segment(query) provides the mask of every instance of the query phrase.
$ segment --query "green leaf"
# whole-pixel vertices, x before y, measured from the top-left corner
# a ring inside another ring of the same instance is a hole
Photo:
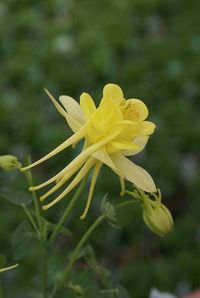
[[[107,218],[108,219],[111,221],[116,222],[116,214],[114,206],[107,200],[107,194],[103,197],[102,201],[101,206],[102,215],[103,213]]]
[[[7,259],[6,255],[1,254],[0,257],[0,268],[4,267],[6,265],[7,261]]]
[[[4,199],[10,203],[17,205],[21,205],[22,204],[27,205],[31,204],[32,200],[32,197],[30,193],[21,191],[14,191],[11,189],[7,188],[3,188],[1,189],[0,198]]]
[[[13,253],[13,257],[15,260],[19,260],[23,258],[27,255],[31,248],[33,239],[35,238],[35,235],[33,230],[31,226],[28,221],[23,221],[25,222],[20,223],[14,231],[11,236],[11,242]]]
[[[116,215],[115,207],[107,200],[107,193],[102,200],[101,207],[102,214],[105,215],[107,220],[110,225],[116,228],[120,228],[120,227],[116,225],[117,220]]]

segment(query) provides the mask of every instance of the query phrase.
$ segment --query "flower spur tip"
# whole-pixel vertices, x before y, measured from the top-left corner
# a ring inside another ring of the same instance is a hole
[[[40,196],[42,197],[39,197],[40,202],[43,202],[45,200],[44,196]]]
[[[42,210],[46,211],[49,207],[48,205],[44,205],[43,207],[42,205]]]

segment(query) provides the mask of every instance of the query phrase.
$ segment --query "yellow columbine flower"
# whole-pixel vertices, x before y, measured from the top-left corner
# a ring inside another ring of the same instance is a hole
[[[59,99],[63,106],[63,108],[45,88],[45,90],[57,109],[66,120],[74,133],[73,135],[51,152],[36,162],[20,170],[24,171],[31,168],[43,162],[71,145],[75,144],[82,139],[86,140],[81,153],[59,173],[47,181],[37,186],[29,188],[32,190],[37,190],[51,183],[57,182],[47,193],[40,197],[41,202],[46,199],[72,177],[77,171],[78,173],[72,181],[60,195],[50,203],[43,206],[44,211],[59,201],[71,191],[93,167],[93,171],[87,204],[81,218],[85,218],[89,208],[97,178],[102,165],[105,164],[113,170],[122,180],[126,179],[147,192],[155,192],[156,188],[152,178],[146,171],[129,160],[126,156],[134,155],[140,152],[145,146],[148,140],[149,135],[153,133],[155,126],[152,122],[145,121],[148,115],[148,110],[145,104],[141,100],[133,98],[126,100],[120,87],[114,84],[107,84],[103,90],[103,96],[98,107],[96,107],[94,102],[90,95],[86,93],[82,93],[80,97],[80,105],[72,98],[68,96],[60,96]]]

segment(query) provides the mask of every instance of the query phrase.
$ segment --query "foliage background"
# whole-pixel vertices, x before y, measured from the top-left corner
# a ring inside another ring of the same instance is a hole
[[[199,20],[200,2],[196,0],[161,1],[157,0],[92,1],[58,0],[41,1],[37,0],[1,0],[0,5],[0,57],[1,61],[0,84],[0,154],[14,154],[23,160],[24,154],[31,153],[33,160],[46,153],[70,135],[70,131],[43,91],[45,86],[56,96],[63,94],[71,95],[78,100],[81,92],[86,91],[92,94],[98,101],[105,83],[112,82],[119,84],[127,97],[143,98],[150,110],[150,119],[157,124],[156,132],[151,138],[145,151],[135,158],[138,163],[148,169],[163,192],[164,201],[172,212],[175,220],[175,229],[166,239],[161,239],[151,234],[143,224],[140,207],[134,206],[120,211],[119,220],[123,230],[115,230],[110,227],[101,227],[92,239],[101,263],[110,268],[114,273],[114,278],[121,281],[132,297],[145,298],[153,286],[182,295],[191,289],[197,288],[200,284],[200,225],[199,221],[200,203],[199,197],[200,187],[199,153],[200,137],[200,101],[199,97],[200,63],[200,31]],[[119,199],[119,189],[117,177],[105,168],[98,183],[95,201],[89,216],[83,223],[79,220],[82,204],[69,224],[76,230],[76,235],[72,240],[58,239],[57,246],[64,249],[66,245],[75,243],[80,235],[99,212],[99,200],[109,189],[109,197],[116,203]],[[31,251],[32,258],[28,257],[23,261],[19,270],[8,273],[1,278],[8,298],[14,290],[16,297],[23,297],[25,292],[39,283],[34,273],[40,261],[34,259],[35,252]],[[12,263],[10,234],[25,216],[20,208],[1,200],[0,253],[6,253]],[[73,151],[68,150],[34,171],[35,180],[40,181],[59,169],[77,153],[78,148]],[[17,189],[26,189],[26,185],[22,176],[18,173],[7,174],[0,172],[0,187],[7,185]],[[67,202],[64,201],[47,213],[47,217],[54,220],[58,219]]]

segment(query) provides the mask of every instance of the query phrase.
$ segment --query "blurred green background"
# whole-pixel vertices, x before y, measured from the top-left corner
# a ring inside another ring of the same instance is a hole
[[[149,171],[162,191],[164,202],[172,212],[175,222],[174,232],[162,240],[148,231],[142,220],[140,207],[134,205],[119,212],[119,219],[122,229],[116,230],[108,226],[100,227],[92,239],[100,262],[112,270],[115,279],[120,281],[128,290],[131,297],[146,298],[152,286],[181,295],[200,286],[200,200],[199,196],[200,188],[199,152],[200,140],[200,25],[200,2],[196,0],[182,0],[172,1],[148,0],[98,1],[48,0],[44,1],[34,0],[0,0],[0,91],[0,154],[16,154],[22,161],[25,154],[30,153],[34,161],[68,138],[71,132],[43,91],[45,86],[57,97],[62,94],[70,95],[78,100],[83,91],[89,92],[97,101],[101,98],[102,88],[107,82],[118,83],[124,91],[126,98],[131,97],[143,99],[148,106],[150,114],[149,119],[156,123],[157,128],[144,152],[135,157],[135,161]],[[71,229],[76,229],[76,235],[69,243],[60,238],[57,245],[64,250],[66,245],[76,243],[79,236],[99,212],[100,199],[107,191],[112,202],[119,202],[119,190],[118,179],[112,172],[105,168],[99,178],[94,202],[88,218],[82,223],[79,219],[85,199],[70,222]],[[39,286],[32,258],[28,257],[22,263],[19,270],[1,277],[8,297],[28,297],[27,291],[32,287]],[[0,253],[6,253],[12,263],[10,234],[25,216],[20,208],[1,200],[0,233]],[[79,147],[74,150],[68,150],[33,171],[36,182],[42,181],[58,170],[78,153]],[[17,173],[7,174],[0,172],[0,187],[7,185],[17,189],[26,189],[26,184],[21,174]],[[47,217],[57,221],[67,203],[64,199],[61,203],[47,213]]]

